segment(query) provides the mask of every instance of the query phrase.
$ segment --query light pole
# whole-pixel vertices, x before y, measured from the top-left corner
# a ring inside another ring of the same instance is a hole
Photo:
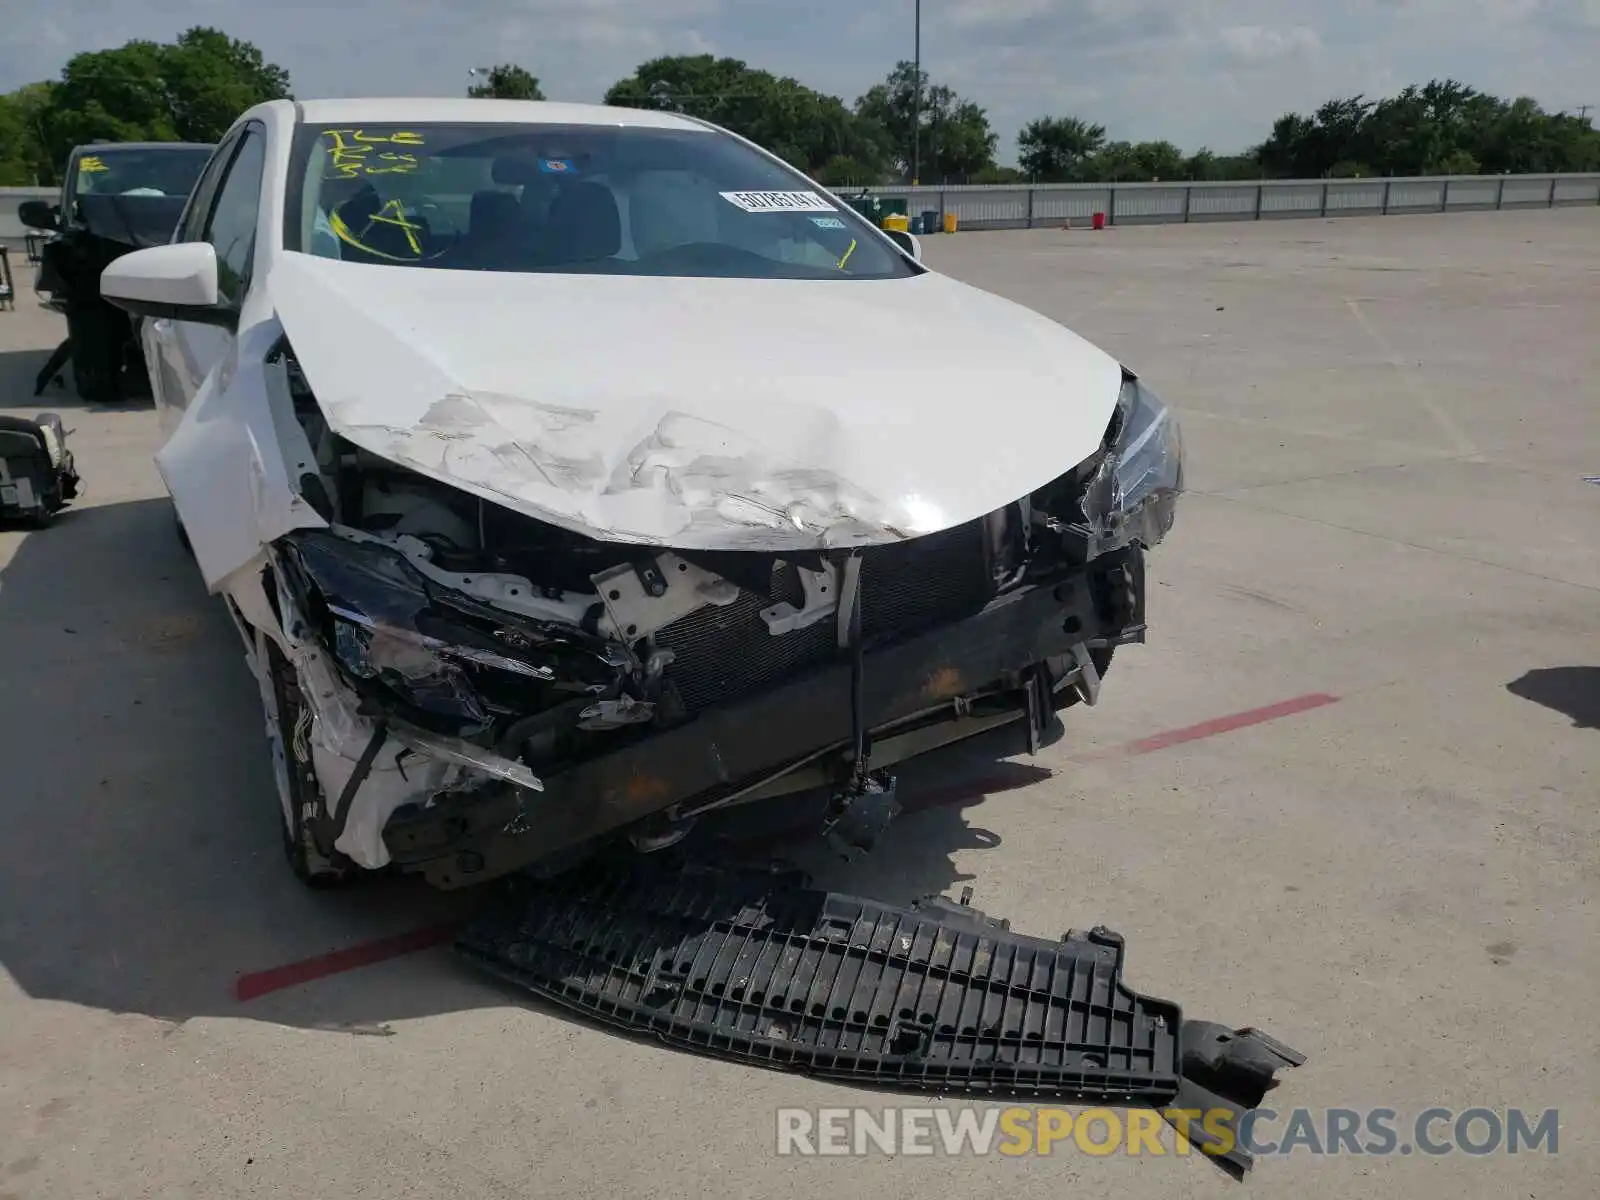
[[[914,0],[914,76],[913,127],[912,186],[918,186],[920,181],[920,118],[922,83],[920,65],[920,20],[921,0]]]

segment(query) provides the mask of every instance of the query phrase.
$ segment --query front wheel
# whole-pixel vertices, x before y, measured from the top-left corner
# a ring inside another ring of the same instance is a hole
[[[311,714],[305,701],[296,671],[272,640],[258,634],[264,652],[262,667],[268,677],[262,690],[281,811],[284,849],[293,874],[306,886],[322,889],[343,886],[360,876],[360,868],[340,852],[323,853],[312,831],[326,809],[322,789],[313,766],[310,740]]]

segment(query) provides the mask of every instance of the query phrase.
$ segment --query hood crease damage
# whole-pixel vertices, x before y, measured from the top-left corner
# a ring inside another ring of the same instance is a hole
[[[710,549],[815,549],[880,544],[950,528],[1006,504],[1013,488],[1034,489],[1093,451],[1111,414],[1120,372],[1115,359],[1032,311],[931,273],[889,288],[784,280],[779,302],[766,281],[650,279],[528,275],[492,272],[427,272],[418,287],[395,290],[383,269],[289,254],[276,265],[270,280],[280,319],[332,431],[382,458],[562,528],[615,542]],[[895,324],[959,320],[963,339],[953,346],[920,338],[907,349],[886,349]],[[967,412],[973,396],[985,397],[980,421]]]

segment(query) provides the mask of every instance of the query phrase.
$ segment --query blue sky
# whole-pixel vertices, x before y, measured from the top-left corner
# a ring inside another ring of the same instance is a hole
[[[1001,159],[1013,161],[1015,130],[1033,115],[1072,113],[1103,123],[1114,138],[1170,138],[1188,151],[1203,145],[1227,152],[1260,140],[1283,111],[1305,111],[1334,95],[1390,93],[1408,82],[1448,75],[1497,94],[1531,94],[1549,108],[1591,105],[1600,117],[1600,0],[923,0],[923,59],[932,76],[985,106],[1002,138]],[[470,67],[517,60],[539,76],[552,99],[597,100],[610,83],[653,55],[708,52],[736,57],[852,100],[912,50],[913,0],[810,0],[797,4],[725,0],[401,0],[341,6],[297,0],[13,0],[0,39],[0,91],[57,73],[70,54],[142,37],[166,41],[191,24],[210,24],[257,43],[269,58],[290,70],[297,96],[462,94]]]

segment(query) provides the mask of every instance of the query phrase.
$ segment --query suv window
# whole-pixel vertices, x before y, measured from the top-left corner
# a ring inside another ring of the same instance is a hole
[[[215,247],[218,264],[218,284],[220,296],[229,301],[238,302],[249,287],[264,167],[265,137],[261,131],[250,127],[245,133],[221,183],[201,240],[209,242]]]

